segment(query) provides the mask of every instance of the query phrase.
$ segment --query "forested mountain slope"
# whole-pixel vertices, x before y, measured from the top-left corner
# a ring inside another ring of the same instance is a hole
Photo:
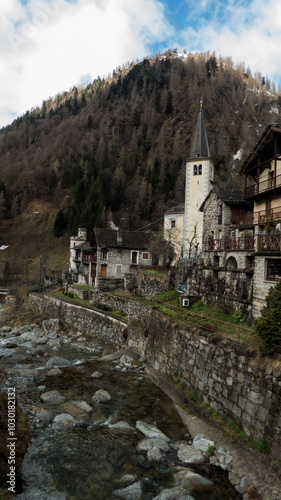
[[[74,233],[79,225],[86,225],[89,231],[95,226],[105,226],[110,221],[125,228],[139,228],[160,217],[164,210],[183,201],[185,178],[185,160],[190,154],[191,142],[197,119],[200,100],[202,99],[211,155],[214,161],[216,181],[227,187],[228,183],[239,185],[242,181],[237,174],[241,162],[232,156],[242,149],[242,159],[247,155],[268,122],[280,121],[278,104],[281,100],[268,80],[259,75],[254,78],[249,70],[245,70],[242,64],[234,68],[231,60],[218,60],[209,54],[179,55],[170,52],[164,55],[132,65],[127,70],[114,71],[111,80],[97,80],[85,88],[77,88],[44,102],[40,109],[31,110],[0,131],[0,216],[8,244],[15,224],[24,223],[23,214],[37,203],[49,207],[43,225],[49,235],[54,229],[54,236]],[[41,233],[44,240],[44,230],[41,226]]]

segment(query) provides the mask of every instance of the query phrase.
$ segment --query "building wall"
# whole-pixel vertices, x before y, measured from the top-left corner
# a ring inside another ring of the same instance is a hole
[[[133,264],[132,263],[132,250],[128,249],[121,248],[111,249],[107,252],[107,259],[102,259],[100,254],[100,259],[99,261],[100,265],[107,265],[107,277],[116,278],[121,278],[125,274],[131,273]],[[142,250],[133,250],[138,253],[137,259],[136,266],[148,266],[152,264],[152,259],[150,253]],[[148,254],[149,259],[144,259],[144,254]],[[100,272],[100,269],[97,271]],[[122,266],[121,268],[118,266]],[[119,270],[120,272],[116,272]],[[101,254],[101,252],[98,253]]]
[[[181,256],[182,252],[183,236],[183,226],[184,214],[183,212],[179,213],[174,212],[172,213],[168,213],[164,214],[164,239],[172,244],[174,248],[175,256],[171,265],[175,265]]]
[[[211,188],[211,179],[213,179],[213,165],[211,161],[212,160],[199,158],[198,159],[188,160],[186,164],[186,176],[185,199],[185,211],[183,237],[183,253],[184,258],[188,256],[188,252],[191,240],[195,233],[194,229],[196,226],[196,237],[193,241],[193,246],[197,243],[199,244],[199,248],[202,249],[203,227],[203,213],[198,210],[209,192]],[[194,175],[194,168],[195,164],[198,168],[201,164],[202,170],[202,174],[199,175],[199,171],[197,169],[197,175]]]

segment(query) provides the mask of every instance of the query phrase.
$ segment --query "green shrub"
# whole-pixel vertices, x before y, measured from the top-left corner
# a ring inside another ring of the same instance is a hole
[[[255,444],[256,449],[262,453],[269,454],[270,452],[270,447],[269,443],[265,440],[263,439],[259,439]]]
[[[274,355],[276,346],[281,346],[281,309],[280,305],[281,301],[281,279],[274,288],[272,286],[266,298],[266,305],[261,312],[261,317],[256,320],[256,334],[261,339],[261,343],[259,347],[261,353],[265,355]]]

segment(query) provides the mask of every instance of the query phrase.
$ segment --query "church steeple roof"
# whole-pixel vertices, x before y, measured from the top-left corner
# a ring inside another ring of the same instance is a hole
[[[190,159],[201,158],[210,158],[209,146],[208,145],[207,134],[205,126],[203,108],[203,103],[201,99],[200,104],[200,108],[197,123],[192,145]]]

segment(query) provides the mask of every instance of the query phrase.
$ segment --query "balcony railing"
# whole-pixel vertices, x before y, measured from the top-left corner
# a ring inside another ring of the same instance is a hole
[[[245,198],[251,198],[263,193],[274,190],[275,189],[281,187],[281,175],[277,175],[277,176],[255,183],[245,187]]]
[[[266,235],[247,235],[240,237],[229,237],[221,239],[210,239],[207,246],[207,250],[212,251],[240,251],[238,250],[250,251],[254,250],[258,252],[263,251],[281,251],[281,235],[268,234]]]
[[[241,215],[236,217],[236,227],[242,228],[245,227],[251,227],[255,225],[264,225],[267,221],[272,220],[277,223],[281,221],[281,206],[268,209],[249,214]]]

